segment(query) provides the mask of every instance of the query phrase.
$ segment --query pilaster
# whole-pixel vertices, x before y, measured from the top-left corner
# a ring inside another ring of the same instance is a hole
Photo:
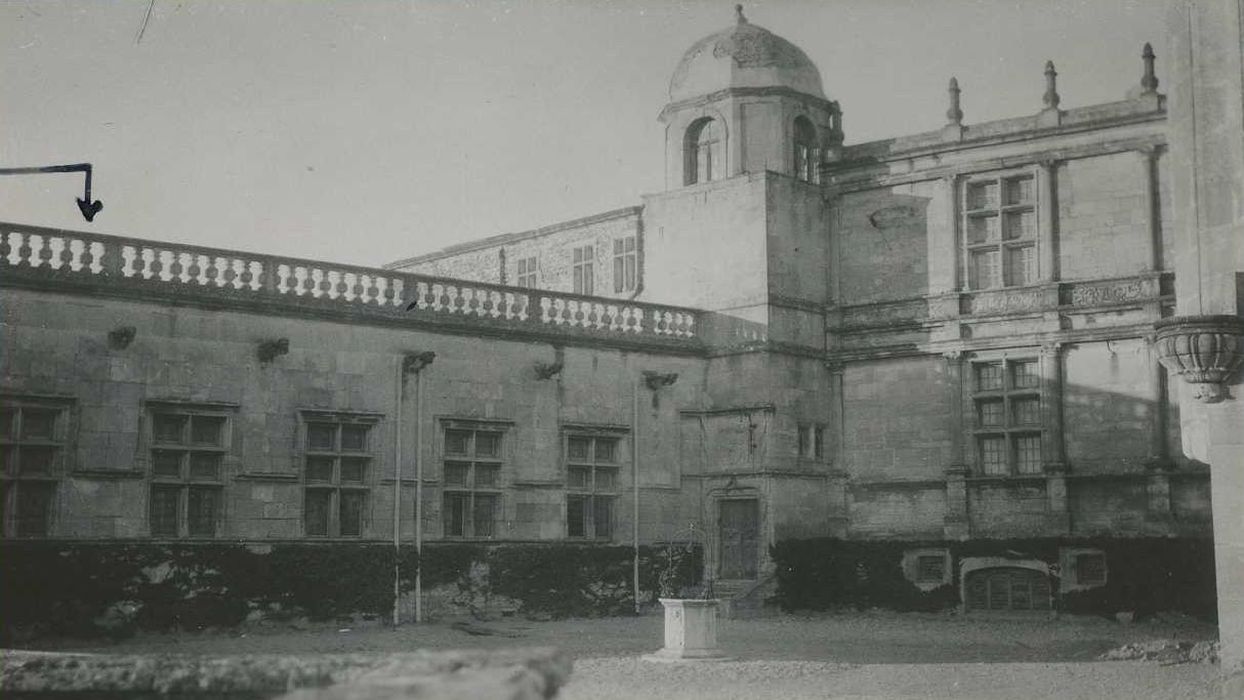
[[[1058,161],[1052,160],[1040,161],[1037,175],[1038,203],[1038,241],[1039,261],[1038,279],[1043,282],[1056,281],[1059,277],[1057,266],[1057,174]]]
[[[946,487],[946,510],[944,518],[944,537],[949,540],[967,539],[970,535],[970,525],[966,484],[968,468],[965,462],[963,367],[964,363],[963,352],[951,351],[943,355],[946,365],[947,404],[949,409],[951,446],[950,463],[945,469]]]
[[[1043,444],[1042,449],[1046,485],[1049,529],[1056,533],[1065,534],[1070,532],[1070,515],[1066,476],[1067,469],[1063,428],[1063,385],[1062,346],[1059,342],[1042,346],[1040,354],[1040,361],[1043,386],[1042,399]]]

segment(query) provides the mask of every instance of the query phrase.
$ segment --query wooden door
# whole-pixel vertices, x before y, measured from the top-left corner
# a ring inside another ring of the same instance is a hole
[[[725,499],[718,502],[719,508],[719,566],[718,577],[725,580],[738,579],[753,579],[757,578],[759,547],[759,504],[757,499]]]

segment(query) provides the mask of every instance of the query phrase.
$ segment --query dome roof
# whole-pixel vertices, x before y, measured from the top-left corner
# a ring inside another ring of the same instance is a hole
[[[708,94],[728,88],[747,87],[786,87],[802,93],[824,98],[821,77],[817,68],[803,51],[788,41],[759,26],[749,23],[738,5],[736,9],[737,21],[735,25],[697,41],[684,55],[675,70],[670,83],[670,100],[676,101]]]

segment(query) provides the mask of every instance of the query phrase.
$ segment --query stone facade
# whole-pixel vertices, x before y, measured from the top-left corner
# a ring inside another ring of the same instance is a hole
[[[915,540],[1207,536],[1210,532],[1208,465],[1180,452],[1180,386],[1165,375],[1146,339],[1176,304],[1166,103],[1150,84],[1113,103],[1037,114],[978,125],[957,118],[939,131],[844,147],[839,106],[822,95],[815,67],[797,49],[741,18],[713,59],[739,64],[722,71],[696,45],[680,67],[666,108],[668,189],[631,208],[459,246],[373,270],[12,225],[2,228],[4,392],[10,450],[56,456],[45,473],[6,473],[6,535],[57,538],[367,540],[416,537],[440,540],[655,542],[695,539],[705,545],[706,574],[723,580],[761,581],[772,571],[767,547],[782,539],[826,536]],[[42,443],[21,433],[26,413],[57,418]],[[774,71],[741,70],[756,52],[773,51]],[[435,352],[433,364],[411,372],[407,356]],[[182,441],[162,427],[187,415]],[[163,467],[166,453],[184,455],[190,467]],[[221,426],[195,445],[195,423]],[[28,519],[47,498],[43,524]]]

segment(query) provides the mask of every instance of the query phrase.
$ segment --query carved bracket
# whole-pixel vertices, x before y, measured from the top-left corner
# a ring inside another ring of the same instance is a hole
[[[435,358],[435,352],[429,351],[413,352],[404,354],[402,367],[403,371],[403,375],[411,373],[418,373],[432,363]]]
[[[651,390],[655,391],[662,387],[673,385],[676,381],[678,377],[678,373],[661,373],[650,371],[643,371],[643,378],[646,385]]]
[[[281,338],[259,342],[257,350],[257,357],[261,363],[267,363],[282,355],[288,354],[289,350],[289,342],[288,338]]]
[[[1213,403],[1228,397],[1225,384],[1244,361],[1244,318],[1228,315],[1186,316],[1164,319],[1155,323],[1156,334],[1153,342],[1159,362],[1195,388],[1194,398],[1206,403]]]
[[[136,327],[132,326],[122,326],[108,332],[108,343],[110,348],[114,350],[121,350],[127,348],[132,342],[136,336]]]

